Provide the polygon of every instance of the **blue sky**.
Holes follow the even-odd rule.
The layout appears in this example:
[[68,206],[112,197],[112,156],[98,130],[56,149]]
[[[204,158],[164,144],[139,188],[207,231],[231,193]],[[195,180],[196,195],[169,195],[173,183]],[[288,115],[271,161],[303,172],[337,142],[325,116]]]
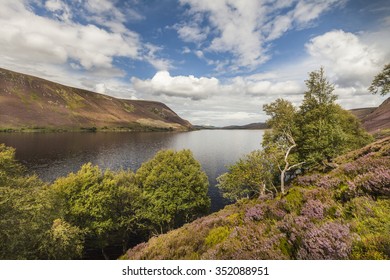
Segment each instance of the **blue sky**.
[[301,102],[305,88],[304,82],[309,72],[324,66],[328,77],[335,85],[335,91],[339,97],[338,102],[346,108],[377,106],[383,101],[384,97],[368,95],[367,89],[372,79],[390,59],[390,2],[385,0],[178,0],[122,0],[0,0],[0,67],[31,74],[68,85],[82,88],[122,98],[162,101],[191,123],[220,126],[264,121],[266,117],[261,106],[278,98],[285,98],[297,105]]

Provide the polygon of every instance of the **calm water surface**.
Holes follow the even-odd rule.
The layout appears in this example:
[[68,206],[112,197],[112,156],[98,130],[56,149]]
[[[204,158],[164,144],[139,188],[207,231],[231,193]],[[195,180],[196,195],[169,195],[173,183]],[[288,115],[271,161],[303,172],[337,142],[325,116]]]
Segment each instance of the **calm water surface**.
[[260,147],[263,131],[259,130],[199,130],[201,131],[183,132],[119,132],[77,133],[0,133],[0,142],[16,148],[16,158],[24,164],[30,172],[34,172],[45,181],[52,181],[61,176],[65,176],[71,172],[76,172],[82,164],[89,162],[98,165],[103,169],[117,170],[121,168],[136,171],[142,163],[150,159],[161,149],[190,149],[209,177],[210,187],[209,193],[212,200],[212,211],[218,210],[226,204],[215,187],[217,177],[226,171],[226,166],[232,164],[244,155]]

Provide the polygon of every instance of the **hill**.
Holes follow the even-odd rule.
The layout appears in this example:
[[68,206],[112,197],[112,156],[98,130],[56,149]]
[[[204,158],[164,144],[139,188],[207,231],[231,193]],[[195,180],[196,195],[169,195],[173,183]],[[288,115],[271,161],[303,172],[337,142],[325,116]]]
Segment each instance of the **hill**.
[[122,130],[187,130],[193,128],[188,121],[182,119],[163,103],[150,101],[129,100],[119,99],[89,91],[66,86],[39,78],[7,70],[0,68],[0,130],[48,129],[59,130],[97,129]]
[[129,250],[122,258],[127,259],[390,259],[390,177],[390,136],[358,150],[349,153],[336,159],[334,169],[327,173],[314,173],[297,177],[285,195],[270,196],[252,200],[242,200],[215,213],[197,220],[169,233],[155,237]]
[[385,129],[390,129],[390,98],[387,98],[382,104],[370,113],[365,116],[361,119],[363,126],[367,131],[371,133],[375,133]]
[[265,124],[267,123],[253,123],[249,124],[240,126],[238,125],[234,125],[223,127],[223,129],[266,129],[269,127]]
[[232,129],[230,130],[241,129],[267,129],[268,127],[265,123],[259,122],[261,123],[253,123],[245,125],[233,125],[222,127],[209,126],[195,125],[194,127],[195,129],[204,130],[217,130],[222,129],[227,130]]
[[366,108],[360,108],[348,110],[353,114],[354,114],[357,118],[361,120],[374,111],[378,107],[370,107]]

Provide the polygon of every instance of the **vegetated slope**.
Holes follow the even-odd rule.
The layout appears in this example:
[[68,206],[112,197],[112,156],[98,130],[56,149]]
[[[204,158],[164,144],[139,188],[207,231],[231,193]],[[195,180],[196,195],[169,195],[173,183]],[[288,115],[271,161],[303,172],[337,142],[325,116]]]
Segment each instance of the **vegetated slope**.
[[367,115],[361,119],[363,127],[369,132],[371,133],[375,133],[385,129],[390,129],[390,98],[387,98],[383,103],[372,112]]
[[242,200],[218,212],[202,218],[166,234],[152,238],[149,242],[140,244],[127,252],[122,258],[127,259],[390,259],[390,136],[374,143],[336,159],[337,167],[328,173],[318,173],[297,177],[286,194],[254,200]]
[[168,130],[187,130],[191,128],[191,124],[181,118],[167,106],[160,102],[127,100],[120,99],[84,90],[66,86],[35,77],[14,72],[0,68],[0,129],[44,128],[61,129],[99,128],[137,130],[159,129]]

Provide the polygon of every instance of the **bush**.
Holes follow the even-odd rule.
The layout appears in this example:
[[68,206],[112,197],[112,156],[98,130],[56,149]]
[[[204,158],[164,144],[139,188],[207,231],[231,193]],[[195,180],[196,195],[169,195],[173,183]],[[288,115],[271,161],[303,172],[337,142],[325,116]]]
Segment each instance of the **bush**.
[[306,232],[302,240],[302,245],[297,255],[299,259],[310,259],[315,260],[332,259],[336,260],[347,259],[351,251],[352,245],[352,239],[350,235],[350,231],[348,226],[335,222],[327,222],[322,225],[316,225]]
[[136,179],[140,188],[144,193],[147,200],[144,211],[147,217],[158,232],[162,233],[191,221],[209,212],[210,202],[208,195],[208,180],[207,176],[193,156],[190,150],[185,150],[177,152],[171,150],[159,151],[154,158],[143,164],[136,173]]

